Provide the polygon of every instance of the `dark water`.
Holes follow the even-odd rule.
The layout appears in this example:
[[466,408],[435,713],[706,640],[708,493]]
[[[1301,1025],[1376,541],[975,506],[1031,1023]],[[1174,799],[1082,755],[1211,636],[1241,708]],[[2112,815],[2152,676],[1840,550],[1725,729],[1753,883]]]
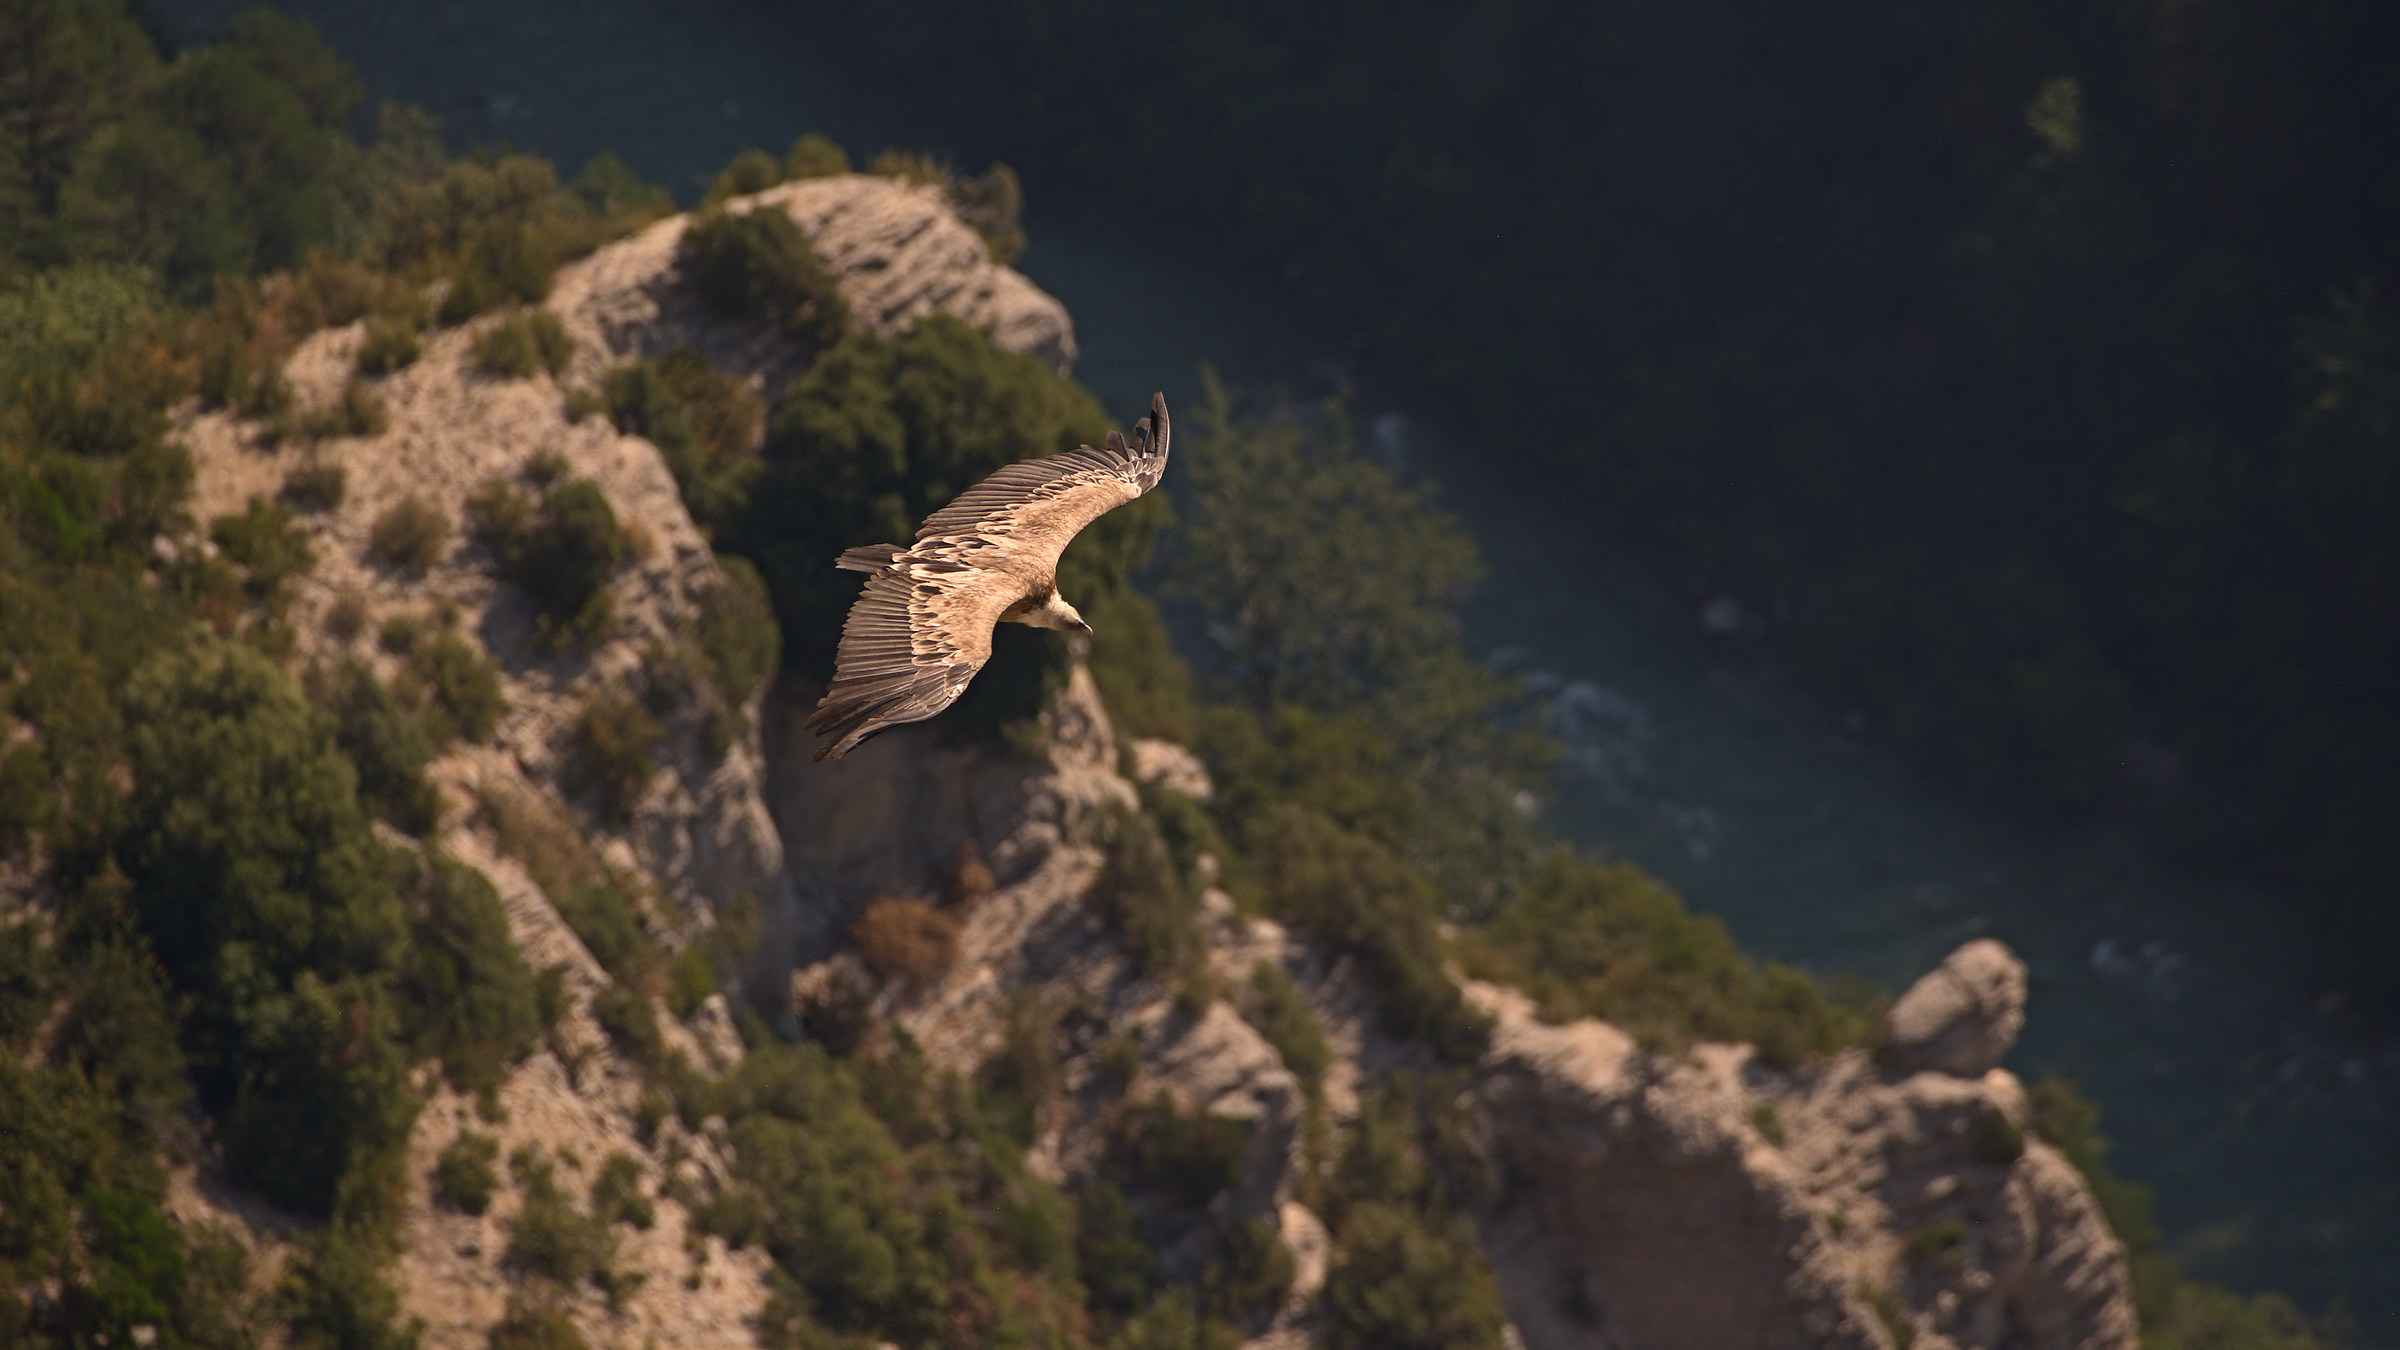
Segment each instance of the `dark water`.
[[[1501,576],[1470,621],[1479,646],[1551,690],[1572,759],[1547,818],[1578,843],[1635,858],[1730,923],[1746,948],[1821,972],[1851,971],[1897,989],[1966,937],[1989,933],[2013,944],[2033,967],[2032,1015],[2013,1067],[2073,1076],[2101,1104],[2119,1172],[2155,1187],[2169,1246],[2197,1274],[2239,1289],[2280,1288],[2314,1312],[2343,1299],[2368,1345],[2400,1345],[2400,1044],[2359,1033],[2340,993],[2311,983],[2294,909],[2274,894],[2159,873],[2129,844],[2102,834],[2033,832],[1951,799],[1840,732],[1840,719],[1794,698],[1704,629],[1705,602],[1615,567],[1599,543],[1529,521],[1525,502],[1477,480],[1468,446],[1449,446],[1405,395],[1365,379],[1357,412],[1377,448],[1437,473]],[[348,0],[289,0],[364,77],[372,98],[412,101],[437,113],[453,146],[505,141],[573,165],[611,149],[688,201],[741,148],[780,149],[811,129],[863,151],[897,143],[939,149],[953,140],[797,33],[800,5],[700,0],[495,0],[387,5]],[[1020,265],[1073,310],[1085,352],[1077,374],[1129,422],[1155,386],[1188,401],[1204,358],[1238,382],[1315,390],[1342,378],[1340,336],[1197,239],[1038,179],[1029,183],[1032,250]],[[225,0],[151,0],[149,9],[172,35],[207,35],[238,6]]]

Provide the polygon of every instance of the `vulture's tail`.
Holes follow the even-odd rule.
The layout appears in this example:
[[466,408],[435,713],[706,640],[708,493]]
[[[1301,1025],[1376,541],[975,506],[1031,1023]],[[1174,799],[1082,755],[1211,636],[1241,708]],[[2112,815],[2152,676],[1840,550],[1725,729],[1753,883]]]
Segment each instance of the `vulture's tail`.
[[837,568],[872,574],[891,564],[894,558],[903,550],[901,546],[889,544],[879,544],[848,549],[838,557],[835,564]]

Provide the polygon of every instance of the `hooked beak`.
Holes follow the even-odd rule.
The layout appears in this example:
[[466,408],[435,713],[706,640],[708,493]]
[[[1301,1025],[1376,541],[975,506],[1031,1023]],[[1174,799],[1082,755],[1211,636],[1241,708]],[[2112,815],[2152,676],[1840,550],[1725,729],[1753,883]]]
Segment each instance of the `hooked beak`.
[[1083,634],[1088,636],[1092,634],[1093,630],[1088,623],[1078,619],[1076,625],[1077,629]]

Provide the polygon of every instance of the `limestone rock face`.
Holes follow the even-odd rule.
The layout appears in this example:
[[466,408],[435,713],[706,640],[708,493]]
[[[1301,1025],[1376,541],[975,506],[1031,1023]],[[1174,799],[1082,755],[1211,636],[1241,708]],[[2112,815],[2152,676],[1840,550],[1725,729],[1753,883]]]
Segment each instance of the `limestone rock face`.
[[[1486,1220],[1486,1237],[1513,1321],[1528,1347],[1886,1347],[1906,1333],[1919,1348],[2132,1347],[2137,1340],[2124,1254],[2080,1177],[2053,1149],[2025,1137],[2026,1097],[2014,1076],[1994,1067],[1975,1076],[1880,1068],[1861,1051],[1788,1075],[1758,1063],[1746,1046],[1703,1045],[1678,1058],[1645,1054],[1617,1029],[1595,1021],[1543,1026],[1520,995],[1476,984],[1469,993],[1498,1019],[1482,1093],[1500,1161],[1519,1181]],[[2022,963],[1995,942],[1966,959],[1985,971],[2015,970],[2021,1019]]]
[[1969,1079],[1993,1069],[2013,1044],[2024,1023],[2028,984],[2025,964],[2001,942],[1986,938],[1965,943],[1909,988],[1888,1012],[1887,1056],[1896,1068],[1931,1070]]
[[1169,741],[1142,737],[1131,742],[1131,770],[1135,781],[1144,784],[1155,784],[1200,802],[1208,802],[1213,796],[1213,781],[1204,762],[1186,748]]
[[937,187],[861,175],[842,175],[779,185],[748,199],[751,206],[773,206],[788,212],[809,237],[812,248],[834,275],[857,320],[875,332],[896,332],[930,311],[947,311],[988,332],[997,348],[1041,359],[1064,376],[1079,353],[1065,307],[1013,270],[991,262],[984,239],[956,217]]

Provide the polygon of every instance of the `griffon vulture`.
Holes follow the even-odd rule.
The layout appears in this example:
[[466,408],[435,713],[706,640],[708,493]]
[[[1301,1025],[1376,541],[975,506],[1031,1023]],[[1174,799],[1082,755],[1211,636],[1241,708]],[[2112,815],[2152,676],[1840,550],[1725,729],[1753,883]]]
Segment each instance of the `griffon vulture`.
[[956,699],[989,658],[998,621],[1089,633],[1092,629],[1056,590],[1055,569],[1066,546],[1090,522],[1153,489],[1164,476],[1171,429],[1163,395],[1154,394],[1149,415],[1135,424],[1130,443],[1113,430],[1100,451],[1087,447],[1002,468],[926,519],[909,547],[884,544],[849,549],[834,565],[871,575],[843,626],[832,683],[803,727],[833,738],[816,752],[815,759],[837,758],[889,726],[934,717]]

